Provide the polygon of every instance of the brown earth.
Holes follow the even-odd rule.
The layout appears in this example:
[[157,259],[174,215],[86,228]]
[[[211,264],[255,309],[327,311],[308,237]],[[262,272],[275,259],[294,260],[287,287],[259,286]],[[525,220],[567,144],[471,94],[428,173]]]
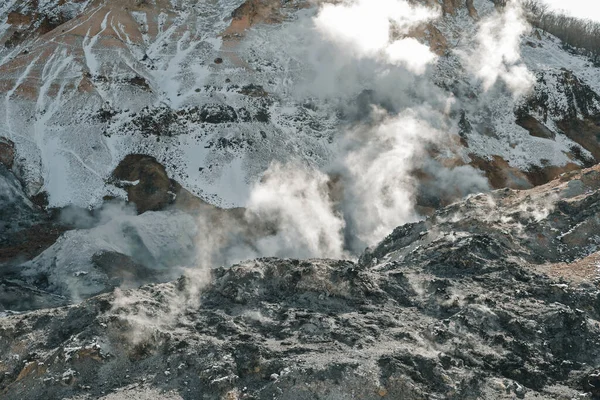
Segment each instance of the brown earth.
[[155,211],[164,209],[169,205],[173,203],[176,195],[176,183],[170,179],[164,167],[154,158],[150,156],[137,154],[132,154],[125,157],[120,163],[114,171],[112,175],[118,185],[122,186],[127,192],[129,201],[135,204],[139,213],[143,213],[147,211]]
[[[539,267],[540,271],[554,278],[562,278],[575,284],[597,282],[600,280],[600,252],[596,252],[586,257],[582,258],[570,263],[560,263],[543,265]],[[589,169],[569,172],[561,175],[559,179],[549,184],[557,187],[566,186],[571,189],[568,193],[569,200],[574,200],[587,195],[600,187],[600,164]],[[562,235],[561,241],[570,246],[578,246],[583,243],[585,245],[587,239],[597,234],[598,230],[598,220],[593,218],[579,224],[574,228]],[[548,188],[546,186],[534,189],[541,191]]]
[[248,0],[231,13],[232,21],[230,25],[223,34],[224,39],[231,36],[243,35],[246,30],[257,24],[275,24],[283,22],[283,15],[281,11],[282,2],[274,0]]
[[[444,15],[455,15],[458,9],[466,7],[468,10],[469,14],[472,18],[476,19],[478,18],[478,14],[475,8],[472,0],[442,0],[441,3],[442,11]],[[433,3],[435,5],[437,2],[430,1],[429,4]]]
[[156,211],[171,208],[193,213],[201,213],[213,215],[215,222],[223,218],[223,214],[228,214],[238,218],[243,218],[244,210],[240,208],[223,210],[204,201],[184,188],[177,182],[169,177],[164,166],[151,156],[139,154],[132,154],[125,157],[119,164],[112,175],[116,185],[124,188],[127,192],[129,201],[135,205],[140,214],[147,211]]
[[19,238],[14,238],[11,242],[0,246],[0,265],[6,263],[10,263],[16,260],[21,262],[33,259],[53,244],[68,228],[49,223],[45,223],[30,227],[18,233]]
[[236,66],[245,68],[249,68],[246,62],[239,58],[235,50],[241,41],[245,36],[247,30],[258,24],[277,24],[283,22],[288,12],[312,6],[308,0],[301,0],[292,4],[276,0],[246,0],[242,5],[232,12],[232,20],[229,26],[221,35],[223,39],[223,54],[222,58],[227,58]]
[[7,19],[7,23],[11,25],[28,25],[32,23],[35,17],[35,14],[22,14],[18,12],[10,12],[8,15]]
[[508,162],[499,156],[492,156],[490,160],[470,153],[471,162],[469,163],[476,168],[482,170],[485,174],[492,188],[495,189],[507,188],[520,190],[531,188],[535,186],[543,185],[555,179],[563,173],[580,170],[581,166],[575,163],[569,163],[563,166],[554,166],[550,165],[541,167],[532,164],[527,170],[522,170],[510,166]]
[[516,121],[518,125],[529,131],[530,135],[536,137],[547,139],[555,139],[556,133],[547,128],[546,126],[531,115],[524,115],[519,117],[518,117]]
[[567,263],[551,264],[547,266],[540,267],[539,270],[552,278],[562,278],[570,282],[577,284],[593,282],[600,279],[600,252],[599,252],[569,264]]
[[557,123],[558,128],[562,130],[565,134],[569,138],[580,145],[587,150],[591,152],[595,162],[600,161],[600,114],[578,119],[566,119]]
[[532,186],[525,173],[516,168],[512,167],[501,156],[494,156],[490,159],[486,159],[473,154],[468,155],[472,160],[470,164],[484,172],[492,188],[498,188],[525,189],[531,188]]
[[0,137],[0,163],[7,167],[8,169],[12,168],[14,162],[15,150],[14,143],[10,140],[4,137]]
[[[103,5],[99,0],[93,3],[80,15],[72,19],[62,16],[52,19],[35,12],[21,17],[14,16],[13,20],[21,21],[32,19],[30,25],[22,29],[15,25],[10,37],[0,39],[0,46],[5,39],[4,45],[13,46],[29,38],[38,37],[42,40],[33,43],[31,47],[0,67],[0,93],[13,89],[17,76],[14,71],[23,71],[30,65],[34,65],[12,95],[34,100],[38,97],[40,77],[46,62],[57,49],[67,46],[74,61],[86,67],[84,52],[81,44],[86,37],[101,34],[97,42],[97,46],[118,51],[127,47],[121,38],[125,34],[133,43],[143,43],[143,37],[138,24],[130,13],[134,11],[145,11],[149,13],[147,31],[149,35],[157,35],[159,31],[157,19],[153,15],[163,13],[168,16],[166,23],[167,28],[171,23],[175,15],[169,11],[171,4],[166,1],[159,0],[156,5],[147,5],[133,0],[113,1]],[[71,86],[67,85],[67,89],[77,89],[84,92],[94,91],[94,81],[88,74],[79,81],[74,81]],[[48,90],[50,96],[57,93],[60,88],[58,84]],[[105,30],[102,30],[102,22],[108,14],[108,23]]]
[[407,36],[412,37],[425,42],[429,44],[431,51],[439,56],[443,56],[447,53],[448,49],[448,44],[446,39],[439,29],[432,23],[427,23],[429,24],[424,24],[410,31]]
[[529,182],[534,186],[543,185],[555,179],[562,174],[566,172],[576,171],[581,169],[580,165],[573,163],[569,163],[563,166],[548,166],[542,167],[531,165],[528,170],[522,171],[527,177]]

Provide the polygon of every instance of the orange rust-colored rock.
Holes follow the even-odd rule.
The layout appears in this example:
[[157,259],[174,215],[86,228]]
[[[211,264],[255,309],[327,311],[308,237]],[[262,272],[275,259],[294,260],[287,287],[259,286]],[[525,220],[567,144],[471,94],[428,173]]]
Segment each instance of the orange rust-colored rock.
[[242,67],[248,68],[245,62],[238,57],[233,51],[238,45],[240,40],[245,36],[246,30],[257,24],[277,24],[284,21],[288,8],[292,10],[309,7],[311,5],[309,1],[302,1],[291,6],[291,7],[278,0],[248,0],[231,13],[232,20],[228,28],[222,33],[223,41],[223,47],[226,51],[224,55],[236,65]]
[[232,20],[230,25],[223,34],[223,38],[243,34],[249,28],[256,24],[261,23],[273,24],[282,22],[283,18],[281,11],[281,2],[277,0],[248,0],[232,12]]
[[512,167],[501,156],[494,156],[490,159],[486,159],[472,154],[470,154],[471,161],[471,165],[483,171],[488,179],[491,187],[495,189],[507,187],[513,189],[527,189],[532,187],[532,186],[527,177],[522,171]]
[[594,281],[600,277],[600,251],[589,256],[571,263],[563,263],[551,264],[538,267],[537,269],[553,278],[561,278],[567,281],[577,284]]
[[7,17],[7,24],[12,25],[27,25],[31,24],[33,20],[33,16],[31,15],[22,14],[18,12],[10,12]]
[[[7,42],[9,44],[38,36],[44,38],[39,42],[33,42],[28,49],[0,67],[0,92],[13,91],[13,96],[35,101],[39,94],[39,84],[46,63],[56,52],[67,48],[67,54],[73,58],[72,63],[80,64],[85,69],[87,65],[82,43],[86,37],[99,35],[94,46],[105,50],[127,50],[122,38],[126,36],[132,43],[143,43],[142,29],[132,16],[131,12],[143,10],[148,13],[148,24],[144,28],[144,32],[158,34],[157,18],[153,18],[153,13],[162,13],[168,17],[163,22],[165,30],[170,25],[173,16],[167,11],[170,5],[161,0],[157,1],[156,9],[137,6],[134,0],[119,2],[109,2],[103,5],[96,2],[76,18],[69,20],[65,17],[50,20],[46,17],[35,14],[27,15],[32,21],[29,28],[14,32]],[[80,82],[74,81],[64,89],[76,89],[87,94],[95,89],[94,82],[84,77]],[[56,95],[61,90],[60,83],[51,86],[46,94],[50,96]],[[24,17],[13,16],[13,21],[25,21]],[[28,71],[27,77],[18,75],[19,71]],[[35,32],[21,33],[35,28]],[[102,25],[106,18],[107,25]],[[17,81],[19,86],[14,88]]]
[[37,361],[33,361],[26,364],[17,377],[16,381],[20,381],[26,378],[31,377],[37,377],[42,375],[46,373],[47,367],[42,363],[38,363]]

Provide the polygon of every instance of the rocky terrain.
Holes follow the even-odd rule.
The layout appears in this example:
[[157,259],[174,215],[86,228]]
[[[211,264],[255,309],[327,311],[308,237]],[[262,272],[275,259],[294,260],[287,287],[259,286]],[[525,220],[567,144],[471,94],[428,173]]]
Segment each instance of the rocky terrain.
[[214,269],[189,271],[176,281],[101,295],[71,306],[17,314],[0,319],[0,358],[2,397],[8,399],[32,398],[109,399],[143,398],[204,399],[434,399],[551,399],[600,398],[600,253],[600,167],[563,175],[549,184],[525,191],[503,190],[477,195],[442,209],[425,221],[399,227],[378,245],[367,250],[357,261],[276,259],[266,258]]
[[[255,250],[256,237],[270,234],[282,218],[261,222],[247,216],[248,201],[275,163],[308,169],[307,177],[327,175],[328,200],[344,218],[344,248],[356,256],[367,246],[377,243],[395,226],[427,216],[467,195],[495,188],[528,189],[552,180],[560,174],[590,166],[600,161],[598,117],[600,113],[598,68],[586,57],[546,32],[527,27],[524,14],[501,10],[500,3],[488,0],[410,1],[411,6],[428,6],[432,16],[393,27],[390,36],[411,39],[431,53],[425,66],[397,64],[352,53],[318,30],[319,17],[327,2],[253,0],[201,1],[46,1],[10,0],[0,5],[0,165],[0,181],[19,194],[3,202],[6,216],[0,235],[0,264],[26,267],[28,284],[40,288],[62,286],[76,274],[79,281],[89,278],[85,297],[112,287],[124,277],[89,273],[112,256],[160,273],[187,263],[195,250],[190,243],[199,241],[191,223],[199,219],[217,224],[221,242],[245,241],[258,257],[275,253]],[[100,228],[80,241],[81,231],[125,215],[128,222],[110,224],[110,234]],[[490,54],[484,43],[489,39],[509,43],[503,54]],[[510,25],[514,28],[498,37],[484,35],[488,26]],[[525,71],[523,88],[509,86],[512,71]],[[162,239],[155,236],[149,222],[161,220]],[[496,70],[492,81],[477,74],[481,69]],[[500,64],[486,66],[479,53]],[[340,257],[339,248],[324,255]],[[312,250],[308,256],[322,256],[322,252]],[[80,298],[65,289],[60,294]]]
[[7,0],[0,3],[0,399],[330,399],[600,399],[600,68],[587,54],[528,24],[527,11],[518,0],[382,0],[386,7],[374,7],[370,0],[341,2],[292,0]]

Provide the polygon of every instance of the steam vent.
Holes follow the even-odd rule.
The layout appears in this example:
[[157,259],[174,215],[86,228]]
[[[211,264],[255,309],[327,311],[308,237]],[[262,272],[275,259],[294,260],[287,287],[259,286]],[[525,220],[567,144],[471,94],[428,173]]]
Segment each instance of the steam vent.
[[546,400],[600,399],[600,3],[586,0],[79,0],[0,0],[0,400]]

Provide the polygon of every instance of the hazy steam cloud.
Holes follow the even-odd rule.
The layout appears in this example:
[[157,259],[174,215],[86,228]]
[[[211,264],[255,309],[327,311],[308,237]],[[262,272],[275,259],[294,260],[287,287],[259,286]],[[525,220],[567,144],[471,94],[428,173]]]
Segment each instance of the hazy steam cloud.
[[334,211],[334,206],[329,193],[329,176],[315,169],[308,169],[298,165],[282,165],[274,162],[264,175],[262,181],[255,186],[247,206],[249,219],[259,219],[274,229],[277,234],[259,239],[257,246],[260,253],[283,257],[309,258],[314,257],[343,258],[343,231],[345,223],[341,215]]
[[521,36],[529,31],[530,27],[525,18],[520,0],[510,0],[504,8],[481,21],[477,37],[477,46],[473,51],[465,55],[465,63],[470,71],[481,81],[485,91],[489,90],[499,81],[503,81],[516,97],[526,94],[533,86],[535,79],[533,75],[521,61],[520,50],[520,44]]
[[[201,291],[210,281],[211,268],[265,256],[304,258],[322,257],[339,259],[355,257],[367,247],[376,244],[398,226],[422,218],[419,212],[423,199],[433,209],[450,200],[489,189],[487,181],[481,172],[468,165],[457,143],[457,111],[464,107],[454,96],[434,84],[430,75],[437,58],[425,44],[407,36],[416,28],[440,16],[439,9],[410,5],[406,0],[348,0],[322,6],[311,20],[300,20],[286,32],[293,42],[275,37],[274,47],[294,58],[312,63],[313,69],[289,87],[300,99],[313,96],[324,101],[338,100],[347,124],[340,129],[331,165],[321,168],[293,162],[287,164],[274,162],[252,188],[244,210],[206,210],[197,217],[196,268],[186,269],[177,289],[170,287],[161,308],[148,315],[142,307],[133,314],[127,310],[140,301],[126,292],[116,292],[115,310],[124,304],[122,315],[130,324],[133,341],[146,340],[156,326],[171,325],[189,307],[198,307]],[[533,85],[533,76],[520,61],[520,38],[528,29],[518,2],[514,1],[479,23],[474,50],[460,53],[467,70],[486,92],[502,81],[515,97],[525,94]]]
[[[325,38],[334,42],[344,48],[348,48],[356,58],[372,58],[381,60],[394,65],[402,65],[411,71],[417,73],[423,73],[428,64],[434,61],[436,57],[430,50],[428,46],[422,44],[413,38],[402,38],[412,29],[439,16],[439,11],[430,7],[412,6],[405,0],[356,0],[347,1],[337,4],[324,4],[314,20],[316,28]],[[393,36],[401,37],[393,40]]]
[[351,223],[353,233],[363,244],[372,245],[387,235],[397,226],[419,218],[414,209],[416,183],[411,175],[416,159],[423,156],[425,143],[429,140],[433,140],[440,134],[417,115],[416,111],[408,109],[394,117],[389,117],[381,111],[377,111],[381,120],[378,124],[370,129],[360,127],[350,133],[354,146],[345,157],[344,165],[346,169],[345,186],[348,191],[344,208]]
[[[418,195],[452,198],[488,189],[486,179],[471,166],[447,167],[429,151],[433,148],[443,148],[449,151],[440,157],[461,158],[450,149],[456,126],[450,116],[456,101],[454,97],[434,85],[427,70],[437,59],[428,46],[407,35],[413,30],[439,17],[440,9],[409,4],[406,0],[354,0],[322,5],[310,24],[303,21],[294,24],[287,34],[283,51],[294,58],[311,60],[315,78],[297,82],[294,91],[300,93],[309,93],[325,99],[353,99],[344,111],[355,124],[343,128],[338,141],[338,148],[333,164],[321,172],[306,166],[273,164],[260,183],[255,186],[247,204],[249,219],[266,223],[274,232],[258,240],[253,248],[256,255],[273,255],[283,257],[340,257],[359,254],[367,246],[377,243],[398,226],[421,218],[415,207]],[[418,170],[428,174],[431,183],[423,190],[415,177]],[[483,30],[481,42],[493,32],[497,24]],[[501,76],[507,80],[512,70]],[[295,40],[292,47],[287,39]],[[513,15],[502,19],[513,20]]]
[[[307,258],[317,257],[340,258],[356,257],[367,246],[377,243],[398,226],[421,218],[417,206],[418,198],[427,197],[438,207],[441,198],[452,199],[488,189],[487,181],[480,173],[465,163],[455,142],[457,127],[456,117],[459,106],[455,97],[434,84],[430,76],[431,66],[437,59],[428,46],[409,36],[412,30],[440,16],[439,9],[412,5],[404,0],[355,0],[323,5],[311,20],[299,21],[293,29],[294,44],[276,42],[295,58],[313,60],[314,73],[307,79],[298,79],[293,90],[299,93],[312,93],[326,100],[339,99],[348,124],[341,128],[332,164],[324,168],[295,163],[285,164],[274,162],[251,190],[245,210],[228,210],[206,209],[197,217],[196,268],[186,271],[185,290],[174,293],[162,312],[161,321],[168,323],[184,308],[198,304],[200,291],[210,280],[210,268],[264,256]],[[480,22],[474,51],[463,53],[466,68],[488,91],[500,80],[516,95],[524,94],[531,86],[533,77],[520,61],[520,37],[528,30],[518,2],[510,2],[506,8]],[[130,320],[133,326],[148,326],[146,319],[156,317],[140,315]],[[127,293],[120,293],[120,301],[129,302]],[[415,177],[419,174],[428,178],[423,183]]]
[[62,213],[60,220],[77,228],[66,232],[55,243],[34,259],[21,265],[21,275],[31,281],[42,280],[46,281],[47,290],[78,300],[97,294],[115,285],[126,287],[134,287],[144,282],[171,279],[178,275],[175,266],[190,265],[194,262],[195,240],[197,229],[194,218],[180,211],[150,212],[138,215],[132,207],[119,203],[109,203],[92,215],[85,210],[67,207]]
[[[148,314],[142,305],[131,314],[130,307],[140,301],[133,292],[117,291],[113,311],[123,308],[123,316],[131,325],[133,341],[145,340],[156,326],[169,325],[187,308],[198,306],[201,291],[210,281],[211,268],[263,256],[306,258],[318,257],[339,258],[357,257],[366,247],[377,243],[398,226],[422,218],[416,208],[418,196],[453,199],[489,189],[487,182],[480,172],[467,165],[459,150],[452,148],[456,130],[457,99],[434,84],[429,74],[437,57],[426,45],[409,36],[412,30],[440,17],[440,9],[408,4],[406,0],[346,0],[335,4],[324,4],[310,21],[306,18],[293,28],[297,43],[280,43],[298,59],[313,60],[312,81],[298,79],[290,88],[300,97],[307,93],[328,100],[338,100],[347,124],[340,129],[333,163],[323,169],[295,163],[273,163],[251,190],[245,210],[220,210],[208,207],[193,220],[191,216],[177,211],[137,214],[131,209],[107,206],[102,213],[93,216],[76,209],[64,210],[62,220],[86,232],[73,231],[24,267],[32,280],[42,276],[58,291],[71,294],[72,299],[84,298],[111,287],[113,276],[123,271],[99,270],[97,256],[101,250],[110,249],[108,261],[116,254],[138,266],[138,274],[129,278],[132,286],[144,282],[150,273],[162,277],[179,270],[173,265],[196,266],[184,270],[184,278],[166,294],[155,314]],[[519,57],[520,38],[528,29],[519,1],[513,0],[506,7],[480,22],[474,50],[461,53],[466,70],[473,75],[486,92],[502,81],[515,96],[523,95],[532,87],[534,79]],[[69,267],[57,274],[56,259]],[[0,198],[12,195],[0,185]],[[416,179],[417,172],[427,177],[427,184]]]

